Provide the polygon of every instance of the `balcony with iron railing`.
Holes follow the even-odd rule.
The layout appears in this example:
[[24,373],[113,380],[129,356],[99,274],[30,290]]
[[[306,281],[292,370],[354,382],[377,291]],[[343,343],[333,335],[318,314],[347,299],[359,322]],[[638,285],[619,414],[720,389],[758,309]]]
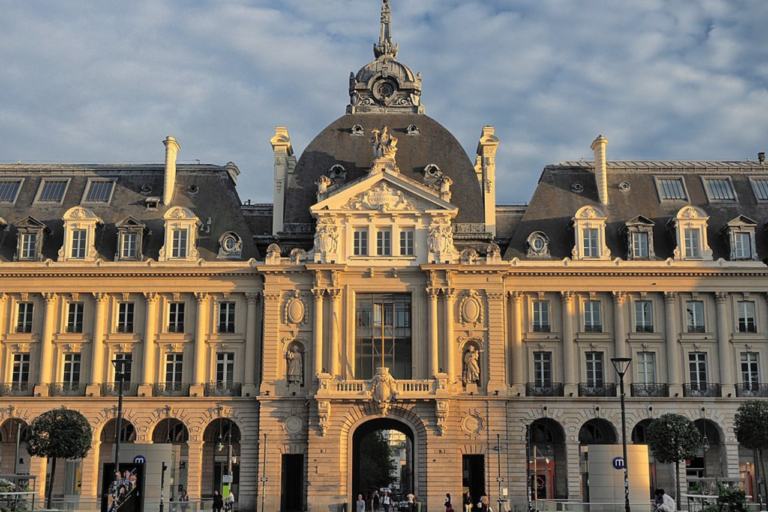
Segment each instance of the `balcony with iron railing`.
[[15,382],[11,383],[0,383],[0,396],[32,396],[34,389],[34,385],[27,382]]
[[578,395],[581,397],[616,397],[616,383],[601,383],[599,384],[582,382],[578,384]]
[[210,382],[205,385],[205,396],[209,397],[212,396],[240,396],[242,389],[242,383],[236,382]]
[[[101,396],[118,396],[119,392],[120,382],[107,382],[101,384]],[[137,396],[138,392],[138,383],[123,382],[123,396]]]
[[161,383],[155,383],[153,386],[153,396],[175,396],[184,397],[189,396],[190,385],[189,383],[173,382],[165,382]]
[[632,383],[630,386],[632,397],[668,397],[669,395],[668,384],[664,383]]
[[721,387],[719,383],[711,383],[695,382],[693,383],[687,383],[683,384],[683,391],[684,397],[721,397]]
[[564,384],[557,382],[545,383],[527,382],[526,385],[526,396],[545,397],[560,397],[564,396]]
[[85,396],[86,388],[86,384],[73,382],[58,382],[58,383],[49,383],[49,396]]
[[736,383],[736,397],[768,397],[768,384],[752,383],[746,382],[741,383]]

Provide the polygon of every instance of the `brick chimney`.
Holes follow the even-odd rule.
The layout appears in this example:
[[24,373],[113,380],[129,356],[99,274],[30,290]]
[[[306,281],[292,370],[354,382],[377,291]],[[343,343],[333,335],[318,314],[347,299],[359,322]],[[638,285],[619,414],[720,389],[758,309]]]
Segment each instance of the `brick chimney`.
[[591,144],[591,148],[594,152],[594,160],[595,158],[594,170],[600,203],[605,205],[609,204],[608,194],[607,173],[607,168],[606,147],[609,141],[600,134]]
[[173,198],[176,178],[176,163],[179,146],[174,137],[168,136],[163,142],[166,148],[166,153],[164,177],[163,200],[164,205],[169,206]]

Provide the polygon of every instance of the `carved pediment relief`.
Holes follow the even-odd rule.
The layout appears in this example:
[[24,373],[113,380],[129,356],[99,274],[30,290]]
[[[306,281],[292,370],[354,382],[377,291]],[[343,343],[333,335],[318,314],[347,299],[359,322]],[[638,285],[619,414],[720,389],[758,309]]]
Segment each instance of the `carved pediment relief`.
[[391,211],[418,210],[418,204],[414,199],[409,197],[401,191],[391,186],[385,182],[379,182],[366,192],[354,196],[348,200],[342,209],[355,210],[374,210],[382,212]]

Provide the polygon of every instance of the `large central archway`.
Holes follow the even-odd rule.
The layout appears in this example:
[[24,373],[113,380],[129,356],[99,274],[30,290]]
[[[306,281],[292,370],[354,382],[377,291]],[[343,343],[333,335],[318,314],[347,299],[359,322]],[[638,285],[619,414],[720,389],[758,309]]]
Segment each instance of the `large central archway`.
[[405,455],[406,469],[401,476],[401,490],[403,494],[416,491],[416,475],[418,474],[414,465],[416,458],[414,454],[416,446],[416,437],[412,428],[406,424],[398,420],[390,418],[377,418],[366,422],[356,428],[352,436],[351,490],[354,499],[360,493],[367,495],[372,489],[363,489],[361,485],[361,475],[363,468],[361,462],[361,445],[366,437],[379,431],[396,431],[402,433],[410,443]]

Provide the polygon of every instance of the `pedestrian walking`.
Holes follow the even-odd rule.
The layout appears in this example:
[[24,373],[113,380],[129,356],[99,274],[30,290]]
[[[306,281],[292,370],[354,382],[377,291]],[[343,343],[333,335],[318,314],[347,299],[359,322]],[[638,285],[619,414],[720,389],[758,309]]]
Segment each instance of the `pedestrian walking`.
[[212,506],[213,512],[221,512],[224,505],[222,496],[218,490],[213,490],[213,504]]
[[226,512],[230,512],[234,511],[235,499],[235,497],[231,490],[229,493],[227,497],[224,502],[224,509]]
[[472,508],[472,500],[471,495],[469,491],[467,491],[464,495],[463,501],[464,511],[465,512],[471,512]]
[[373,494],[372,503],[372,508],[373,512],[377,512],[379,511],[380,503],[380,496],[378,490],[375,490]]
[[453,512],[451,497],[450,493],[446,493],[446,496],[444,504],[445,508],[445,512]]
[[389,492],[384,491],[384,494],[382,500],[382,505],[384,509],[384,512],[389,512],[391,504],[391,499],[388,493]]
[[186,512],[189,506],[189,496],[186,490],[183,490],[181,495],[179,499],[179,501],[181,504],[181,510],[182,512]]
[[356,512],[366,512],[366,506],[365,501],[362,494],[359,494],[356,503]]

